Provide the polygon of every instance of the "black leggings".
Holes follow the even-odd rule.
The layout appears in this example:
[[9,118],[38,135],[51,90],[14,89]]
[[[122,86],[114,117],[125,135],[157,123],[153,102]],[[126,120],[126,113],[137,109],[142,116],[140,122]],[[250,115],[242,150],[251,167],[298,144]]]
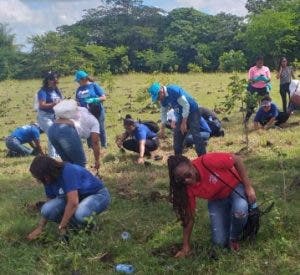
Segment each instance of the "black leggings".
[[[139,153],[139,141],[138,141],[134,139],[128,139],[123,142],[123,147],[128,150],[131,151],[138,153]],[[147,155],[149,156],[151,151],[154,151],[158,148],[159,144],[158,140],[156,139],[147,139],[145,145],[145,153],[146,157]]]
[[280,85],[280,93],[282,100],[283,112],[286,112],[287,110],[287,101],[286,97],[287,93],[290,100],[290,94],[289,87],[290,83],[285,83]]

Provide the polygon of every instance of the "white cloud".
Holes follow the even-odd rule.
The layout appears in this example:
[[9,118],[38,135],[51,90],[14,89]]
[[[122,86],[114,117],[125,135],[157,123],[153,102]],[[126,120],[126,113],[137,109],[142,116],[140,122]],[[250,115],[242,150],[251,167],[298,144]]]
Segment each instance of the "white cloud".
[[245,0],[176,0],[177,4],[182,7],[194,7],[194,8],[202,10],[209,13],[214,14],[221,12],[222,12],[230,13],[238,15],[243,16],[247,14],[247,9],[246,11],[245,5],[247,1]]

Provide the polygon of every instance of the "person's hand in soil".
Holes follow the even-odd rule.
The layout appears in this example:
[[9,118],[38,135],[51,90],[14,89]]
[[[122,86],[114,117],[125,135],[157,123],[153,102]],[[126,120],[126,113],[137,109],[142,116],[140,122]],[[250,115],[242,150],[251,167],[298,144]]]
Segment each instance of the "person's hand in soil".
[[32,231],[32,232],[27,235],[27,240],[31,241],[37,239],[41,234],[43,230],[43,228],[39,227],[37,227],[37,228]]
[[176,253],[175,258],[184,258],[190,255],[191,251],[191,250],[190,246],[186,246],[182,247],[182,249]]
[[137,163],[140,164],[144,164],[144,162],[145,162],[143,157],[139,157],[137,160]]

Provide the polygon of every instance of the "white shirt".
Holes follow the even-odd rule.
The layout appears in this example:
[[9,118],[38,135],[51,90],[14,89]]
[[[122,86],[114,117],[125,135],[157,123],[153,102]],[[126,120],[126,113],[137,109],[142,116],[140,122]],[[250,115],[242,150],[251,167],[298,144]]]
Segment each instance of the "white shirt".
[[289,87],[290,93],[291,98],[292,96],[296,95],[300,96],[300,81],[298,80],[292,80]]
[[85,139],[89,138],[91,134],[91,133],[95,133],[99,134],[100,132],[100,128],[98,120],[85,108],[83,107],[78,107],[78,119],[70,119],[72,120],[80,138]]

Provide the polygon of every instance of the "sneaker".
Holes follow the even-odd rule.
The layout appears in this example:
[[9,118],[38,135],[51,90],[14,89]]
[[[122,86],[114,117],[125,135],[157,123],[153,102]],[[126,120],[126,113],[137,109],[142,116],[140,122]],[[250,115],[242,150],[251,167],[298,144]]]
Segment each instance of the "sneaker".
[[231,240],[229,243],[229,248],[230,246],[231,251],[236,252],[238,252],[240,250],[240,246],[239,242],[235,240]]

